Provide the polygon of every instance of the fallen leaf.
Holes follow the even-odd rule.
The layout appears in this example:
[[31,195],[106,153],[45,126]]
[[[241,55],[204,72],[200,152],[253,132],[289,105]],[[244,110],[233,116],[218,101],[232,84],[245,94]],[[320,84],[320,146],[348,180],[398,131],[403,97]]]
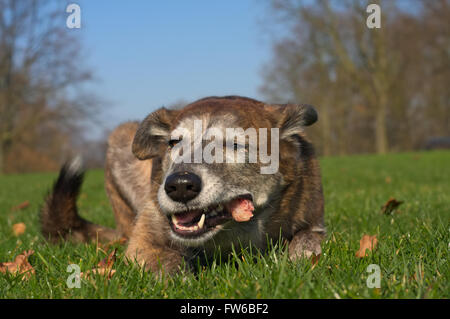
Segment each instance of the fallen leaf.
[[103,276],[105,276],[106,274],[107,279],[111,279],[113,275],[114,275],[116,271],[115,269],[103,268],[94,268],[83,273],[83,271],[80,275],[84,278],[90,278],[90,275],[93,274],[97,274]]
[[360,247],[358,251],[357,251],[355,255],[359,258],[363,258],[367,256],[367,250],[371,251],[374,250],[378,242],[376,235],[371,236],[369,235],[364,235],[360,241]]
[[17,223],[12,226],[14,235],[17,236],[18,236],[24,233],[26,229],[26,225],[23,223]]
[[381,209],[381,213],[388,215],[392,214],[403,202],[404,201],[398,201],[394,198],[391,197],[382,207]]
[[27,200],[11,208],[12,212],[13,211],[21,210],[27,208],[30,204],[31,203]]
[[23,275],[22,280],[28,279],[35,274],[35,270],[28,261],[28,257],[35,253],[33,250],[24,251],[24,252],[18,255],[13,262],[6,262],[0,263],[0,272],[4,273],[8,272],[12,274],[17,274]]
[[114,264],[116,260],[116,255],[117,249],[114,249],[108,256],[103,259],[97,264],[97,268],[92,269],[80,274],[82,278],[89,278],[91,274],[96,274],[104,276],[106,275],[107,279],[111,279],[111,278],[114,274],[117,271],[111,268]]
[[117,249],[115,248],[110,254],[99,262],[97,266],[101,268],[111,268],[115,262],[116,260],[116,255]]

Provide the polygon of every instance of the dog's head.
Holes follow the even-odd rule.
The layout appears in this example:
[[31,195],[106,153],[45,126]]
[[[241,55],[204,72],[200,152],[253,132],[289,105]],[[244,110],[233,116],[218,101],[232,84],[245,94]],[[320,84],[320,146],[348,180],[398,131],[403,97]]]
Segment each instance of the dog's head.
[[134,139],[132,149],[135,156],[141,160],[154,158],[152,178],[159,188],[153,187],[161,213],[165,215],[171,227],[171,238],[187,246],[195,246],[203,244],[220,233],[227,231],[228,237],[237,235],[233,230],[243,229],[241,225],[254,223],[262,218],[265,211],[276,206],[285,186],[296,176],[292,173],[302,158],[303,127],[313,124],[317,119],[317,114],[313,107],[308,105],[270,105],[251,99],[240,97],[210,97],[195,102],[179,110],[170,110],[162,108],[149,115],[140,125]]

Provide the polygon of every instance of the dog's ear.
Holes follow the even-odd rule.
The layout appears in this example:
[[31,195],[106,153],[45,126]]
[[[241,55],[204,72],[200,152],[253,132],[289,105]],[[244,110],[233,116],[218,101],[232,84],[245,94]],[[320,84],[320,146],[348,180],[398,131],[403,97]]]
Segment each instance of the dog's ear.
[[170,135],[170,130],[171,124],[177,111],[161,108],[147,116],[140,124],[135,135],[132,146],[132,152],[138,159],[143,160],[155,157],[159,155],[167,145]]
[[306,104],[287,104],[283,105],[279,105],[279,109],[275,111],[282,113],[279,116],[278,126],[280,129],[280,138],[283,139],[289,138],[290,136],[297,135],[302,132],[305,126],[309,126],[315,123],[318,119],[318,115],[314,107],[310,105]]

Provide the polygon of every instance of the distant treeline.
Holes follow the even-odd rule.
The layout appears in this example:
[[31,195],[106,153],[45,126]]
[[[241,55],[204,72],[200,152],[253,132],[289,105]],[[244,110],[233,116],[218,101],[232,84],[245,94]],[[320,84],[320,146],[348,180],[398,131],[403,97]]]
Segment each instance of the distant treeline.
[[[288,31],[274,34],[273,57],[264,68],[264,84],[261,89],[267,101],[280,103],[293,102],[314,104],[319,112],[319,123],[308,129],[308,134],[315,143],[319,154],[323,155],[411,150],[435,145],[439,138],[450,135],[450,0],[375,1],[371,0],[272,0],[262,33],[268,29]],[[88,167],[102,167],[107,138],[97,142],[87,142],[82,134],[89,123],[97,123],[102,99],[86,89],[93,78],[91,69],[83,65],[83,49],[75,34],[65,27],[65,11],[58,0],[0,0],[0,173],[56,170],[62,162],[79,153],[84,154]],[[369,13],[365,10],[371,2],[381,6],[381,28],[369,29],[365,23]]]
[[64,3],[54,0],[43,1],[37,0],[0,0],[0,174],[4,172],[22,172],[56,170],[63,161],[78,153],[86,153],[89,166],[98,165],[99,161],[93,148],[99,149],[100,154],[104,153],[102,143],[95,145],[83,143],[83,130],[81,125],[93,120],[100,104],[99,99],[86,89],[86,84],[92,80],[91,70],[83,65],[83,49],[74,32],[66,28]]
[[[287,35],[282,37],[275,33],[273,57],[264,69],[264,84],[261,90],[270,102],[301,102],[315,105],[319,112],[319,123],[314,127],[308,128],[309,135],[316,144],[319,153],[324,155],[357,153],[399,151],[423,148],[427,140],[434,137],[450,136],[450,0],[375,1],[349,0],[330,1],[273,0],[264,27],[273,26],[282,30],[288,30]],[[373,3],[381,7],[381,28],[368,29],[366,22],[368,17],[367,6]]]

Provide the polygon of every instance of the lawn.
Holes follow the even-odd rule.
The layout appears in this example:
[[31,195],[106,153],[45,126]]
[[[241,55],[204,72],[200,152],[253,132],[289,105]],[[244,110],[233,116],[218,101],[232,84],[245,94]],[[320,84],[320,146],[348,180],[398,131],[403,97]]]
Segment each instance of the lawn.
[[[273,242],[268,253],[262,255],[255,251],[238,251],[228,260],[217,260],[207,267],[200,268],[197,274],[184,273],[160,280],[136,267],[127,266],[123,259],[124,248],[118,246],[117,260],[114,266],[116,272],[109,281],[100,275],[81,281],[81,288],[68,288],[66,282],[70,273],[66,271],[69,264],[78,264],[83,272],[92,268],[107,254],[94,243],[77,245],[69,243],[54,246],[46,243],[39,232],[38,211],[45,195],[56,175],[51,173],[0,176],[0,262],[12,261],[19,254],[31,248],[36,252],[28,258],[36,273],[27,280],[22,280],[20,276],[0,273],[0,298],[450,298],[450,273],[448,255],[450,246],[450,151],[393,154],[382,156],[369,155],[322,158],[321,164],[326,203],[326,222],[328,233],[319,262],[315,265],[309,260],[291,263],[282,245]],[[79,203],[81,214],[94,222],[114,227],[114,218],[103,188],[103,171],[88,171]],[[356,258],[355,253],[359,247],[359,241],[364,234],[376,235],[378,240],[377,248],[364,258]],[[371,264],[379,265],[381,272],[380,288],[369,288],[366,283],[369,273],[366,268]],[[392,197],[403,202],[390,216],[380,212],[382,205]],[[15,236],[12,229],[16,223],[25,223],[26,229],[22,235]],[[11,209],[27,200],[31,205],[21,209]]]

